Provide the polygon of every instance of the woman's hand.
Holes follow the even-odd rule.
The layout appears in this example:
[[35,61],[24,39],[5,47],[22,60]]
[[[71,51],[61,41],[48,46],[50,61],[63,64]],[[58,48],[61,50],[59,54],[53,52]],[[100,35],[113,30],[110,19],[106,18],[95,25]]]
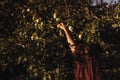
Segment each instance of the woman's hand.
[[64,24],[65,23],[61,23],[57,25],[57,27],[63,30],[67,29],[66,28]]

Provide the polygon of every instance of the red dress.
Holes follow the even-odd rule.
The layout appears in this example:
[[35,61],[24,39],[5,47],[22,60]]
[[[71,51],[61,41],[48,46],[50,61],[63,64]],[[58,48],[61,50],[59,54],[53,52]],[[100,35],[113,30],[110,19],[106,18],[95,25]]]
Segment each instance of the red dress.
[[90,49],[88,45],[82,44],[77,45],[79,46],[70,46],[71,49],[74,55],[74,64],[75,62],[74,67],[74,72],[75,80],[101,80],[100,75],[100,74],[97,61],[95,58],[95,55],[91,54],[90,53]]

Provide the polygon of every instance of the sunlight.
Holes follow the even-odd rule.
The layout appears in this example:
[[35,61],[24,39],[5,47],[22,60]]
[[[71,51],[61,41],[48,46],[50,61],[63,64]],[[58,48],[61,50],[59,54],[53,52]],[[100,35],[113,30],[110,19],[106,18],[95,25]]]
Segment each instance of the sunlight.
[[[114,4],[118,2],[118,0],[103,0],[103,2],[107,2],[109,5],[110,3]],[[93,4],[91,5],[95,6],[96,4],[100,4],[101,2],[101,0],[94,0]]]

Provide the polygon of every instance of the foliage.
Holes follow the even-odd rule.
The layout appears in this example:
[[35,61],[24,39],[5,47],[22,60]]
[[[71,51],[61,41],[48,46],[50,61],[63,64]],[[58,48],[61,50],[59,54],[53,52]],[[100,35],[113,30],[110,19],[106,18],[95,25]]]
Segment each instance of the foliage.
[[[101,70],[102,68],[103,78],[105,80],[118,80],[119,76],[120,66],[119,62],[118,62],[120,58],[119,52],[120,42],[120,34],[119,36],[120,30],[120,5],[119,3],[112,6],[107,7],[107,5],[100,5],[92,6],[86,1],[88,0],[76,0],[76,3],[72,0],[20,0],[6,0],[0,2],[0,31],[1,29],[0,36],[0,75],[2,80],[6,80],[10,79],[11,80],[15,79],[18,80],[20,79],[25,80],[29,80],[33,79],[37,80],[64,80],[69,79],[67,80],[73,79],[72,68],[72,56],[69,49],[65,36],[62,30],[57,29],[57,24],[60,22],[64,22],[71,32],[71,35],[74,36],[75,41],[79,40],[79,34],[83,34],[82,39],[83,40],[88,43],[97,44],[100,46],[103,52],[100,55],[100,59],[99,59]],[[115,74],[110,77],[111,74]],[[117,77],[116,74],[118,74],[119,75]],[[110,8],[113,7],[113,9]]]

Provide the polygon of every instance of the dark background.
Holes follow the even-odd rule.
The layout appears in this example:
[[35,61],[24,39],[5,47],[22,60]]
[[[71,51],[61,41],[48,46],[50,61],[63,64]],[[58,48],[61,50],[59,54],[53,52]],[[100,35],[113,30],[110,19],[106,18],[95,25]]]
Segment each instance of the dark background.
[[92,0],[36,0],[2,0],[0,3],[0,76],[1,80],[73,80],[73,74],[72,70],[73,66],[73,59],[70,51],[64,34],[62,30],[59,29],[55,26],[60,22],[64,22],[71,32],[71,34],[77,42],[79,39],[78,35],[81,33],[83,35],[82,40],[92,45],[95,45],[97,50],[93,50],[93,53],[98,53],[97,58],[99,62],[99,66],[101,69],[102,76],[102,80],[120,80],[120,62],[119,64],[120,58],[120,2],[111,5],[104,2],[99,3],[95,6],[92,6]]

